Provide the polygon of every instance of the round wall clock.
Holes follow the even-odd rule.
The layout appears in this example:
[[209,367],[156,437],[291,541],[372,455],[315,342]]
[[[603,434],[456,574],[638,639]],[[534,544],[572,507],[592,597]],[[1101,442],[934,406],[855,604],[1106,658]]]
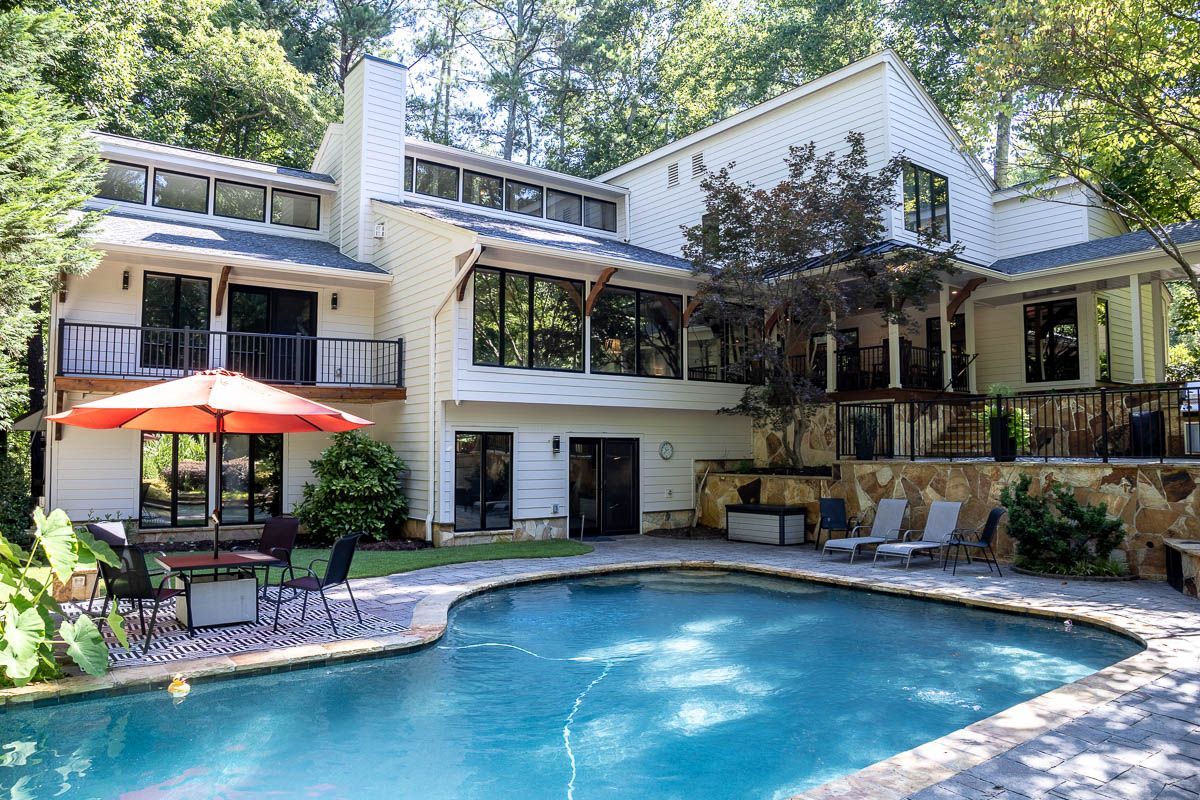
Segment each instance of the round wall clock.
[[659,451],[660,457],[665,460],[668,460],[672,458],[674,454],[674,448],[672,443],[668,441],[664,441],[660,444]]

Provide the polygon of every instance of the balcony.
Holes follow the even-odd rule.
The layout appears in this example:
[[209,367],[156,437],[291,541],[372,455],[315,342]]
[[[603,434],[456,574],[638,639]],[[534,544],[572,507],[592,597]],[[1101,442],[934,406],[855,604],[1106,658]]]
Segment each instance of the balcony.
[[268,383],[290,386],[299,394],[314,399],[373,401],[404,399],[403,340],[376,340],[142,327],[61,321],[58,326],[56,389],[76,391],[122,391],[161,380],[177,378],[202,369],[225,368]]

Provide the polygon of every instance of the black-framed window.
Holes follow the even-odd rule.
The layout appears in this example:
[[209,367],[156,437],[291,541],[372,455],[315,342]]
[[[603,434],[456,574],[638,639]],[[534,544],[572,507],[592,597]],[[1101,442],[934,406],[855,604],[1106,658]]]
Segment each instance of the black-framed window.
[[459,169],[453,166],[417,159],[415,163],[414,174],[414,192],[420,194],[447,200],[457,201],[459,197]]
[[572,371],[583,371],[583,322],[584,282],[576,280],[489,268],[476,268],[474,280],[473,344],[474,363],[480,365]]
[[1025,366],[1026,381],[1030,383],[1056,381],[1078,380],[1080,376],[1078,306],[1075,298],[1025,304],[1024,311]]
[[142,327],[165,330],[142,330],[141,365],[146,368],[182,369],[203,369],[208,367],[208,331],[210,324],[211,298],[211,282],[209,278],[178,275],[146,271],[143,278],[142,307]]
[[904,220],[905,228],[910,231],[926,234],[945,241],[950,241],[948,181],[946,177],[906,161],[903,166]]
[[582,224],[582,195],[549,188],[547,192],[546,201],[546,218],[553,220],[576,225]]
[[222,442],[222,523],[260,523],[282,512],[282,456],[283,438],[281,434],[264,434],[246,435],[226,434]]
[[203,434],[178,434],[151,432],[142,432],[140,481],[139,524],[141,528],[163,528],[207,525],[208,512],[208,436]]
[[512,528],[513,486],[513,435],[509,433],[479,432],[455,432],[454,492],[455,531],[500,530]]
[[507,179],[505,187],[505,209],[510,212],[539,217],[543,215],[543,187],[538,185],[515,180]]
[[682,296],[634,289],[606,287],[598,297],[591,314],[591,371],[597,373],[639,375],[649,377],[678,378],[682,376],[681,362]]
[[1107,382],[1112,382],[1111,345],[1111,334],[1108,298],[1097,298],[1096,305],[1097,347],[1097,380]]
[[412,192],[414,188],[414,159],[410,156],[405,156],[404,161],[403,188],[408,191]]
[[688,380],[749,383],[759,376],[750,360],[754,349],[761,343],[763,334],[762,326],[723,323],[716,321],[706,324],[698,322],[694,318],[687,328],[688,364]]
[[617,203],[586,197],[584,203],[583,223],[587,227],[613,232],[617,231]]
[[274,189],[271,198],[271,223],[274,224],[316,230],[320,228],[320,199],[317,195]]
[[463,170],[463,202],[474,205],[495,209],[502,209],[504,201],[503,187],[504,183],[503,178],[469,170]]
[[267,187],[217,179],[214,183],[214,215],[242,220],[261,222],[265,221]]
[[141,204],[146,204],[148,170],[147,166],[108,161],[105,175],[100,182],[97,194],[98,198]]
[[154,176],[153,206],[204,214],[208,212],[209,178],[200,176],[160,169],[155,169]]

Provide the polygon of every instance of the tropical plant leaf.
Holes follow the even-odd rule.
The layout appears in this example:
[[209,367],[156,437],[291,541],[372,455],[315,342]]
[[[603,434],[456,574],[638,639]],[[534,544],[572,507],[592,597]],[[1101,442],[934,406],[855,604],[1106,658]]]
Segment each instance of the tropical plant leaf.
[[45,630],[43,619],[35,608],[27,608],[19,611],[13,604],[4,608],[3,629],[0,633],[0,665],[9,679],[18,686],[28,683],[38,666],[38,649],[44,640]]
[[119,558],[113,549],[106,543],[97,539],[86,529],[77,529],[75,534],[79,541],[90,554],[94,555],[96,560],[115,567],[119,567],[121,563]]
[[28,554],[19,546],[0,535],[0,564],[4,561],[14,564],[23,564],[28,558]]
[[80,617],[74,622],[64,621],[59,630],[60,635],[67,644],[67,654],[78,666],[90,675],[102,675],[108,667],[108,650],[100,632],[91,618],[85,615]]
[[36,509],[34,515],[39,541],[54,574],[59,581],[66,582],[74,571],[78,563],[77,540],[75,531],[65,512],[56,508],[47,518],[40,509]]
[[122,646],[127,649],[129,648],[129,643],[125,629],[123,616],[119,612],[115,603],[106,618],[106,622]]

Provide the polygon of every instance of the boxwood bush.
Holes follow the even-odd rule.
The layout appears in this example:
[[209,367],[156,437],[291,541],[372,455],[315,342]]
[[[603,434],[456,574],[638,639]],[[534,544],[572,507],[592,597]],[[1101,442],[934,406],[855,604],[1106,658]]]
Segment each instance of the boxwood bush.
[[311,464],[318,483],[305,485],[301,502],[295,509],[296,516],[304,523],[310,542],[328,543],[343,535],[360,532],[381,541],[398,534],[406,517],[408,502],[403,490],[402,476],[408,467],[388,444],[376,441],[358,431],[334,434],[331,445]]
[[1017,544],[1016,563],[1020,567],[1034,571],[1066,575],[1091,576],[1118,575],[1123,572],[1122,564],[1111,560],[1111,554],[1125,538],[1121,520],[1109,517],[1105,505],[1080,503],[1069,486],[1056,486],[1047,493],[1036,495],[1030,493],[1031,477],[1023,474],[1015,486],[1006,486],[1001,493],[1001,502],[1009,510],[1008,532]]

